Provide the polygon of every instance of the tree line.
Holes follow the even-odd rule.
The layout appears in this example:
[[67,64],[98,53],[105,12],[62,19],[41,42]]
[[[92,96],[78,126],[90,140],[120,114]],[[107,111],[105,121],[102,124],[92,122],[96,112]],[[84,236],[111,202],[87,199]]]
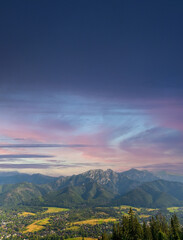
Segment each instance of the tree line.
[[177,217],[175,213],[172,217],[171,216],[170,222],[167,222],[166,218],[160,214],[159,214],[155,217],[151,217],[150,221],[146,222],[140,223],[137,217],[134,213],[130,207],[130,209],[128,215],[129,216],[123,216],[121,222],[116,224],[114,224],[112,232],[112,234],[103,233],[102,238],[102,240],[183,240],[183,229],[179,222],[179,221]]

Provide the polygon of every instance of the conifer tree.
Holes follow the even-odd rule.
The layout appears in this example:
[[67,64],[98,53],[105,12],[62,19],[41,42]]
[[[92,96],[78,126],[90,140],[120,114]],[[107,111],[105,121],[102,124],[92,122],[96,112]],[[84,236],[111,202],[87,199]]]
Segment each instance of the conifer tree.
[[[102,236],[102,240],[108,240],[108,237],[105,231]],[[83,239],[81,240],[84,240],[84,236]]]
[[143,224],[140,224],[137,217],[132,210],[131,208],[127,216],[123,216],[121,223],[115,224],[113,228],[113,231],[112,236],[108,235],[107,236],[103,236],[102,240],[183,240],[183,230],[180,225],[179,221],[176,215],[174,214],[171,219],[170,225],[168,225],[168,224],[165,217],[164,217],[160,214],[155,217],[151,218],[150,222],[146,223],[144,220]]
[[143,221],[142,230],[143,231],[142,238],[144,240],[152,240],[151,230],[150,229],[149,225],[148,225],[144,222]]
[[139,222],[132,209],[133,208],[130,208],[129,213],[129,240],[136,240],[141,239],[142,235],[142,228]]
[[160,227],[159,229],[157,218],[156,219],[152,216],[151,220],[150,221],[150,228],[152,236],[152,240],[158,240],[158,232],[160,231]]
[[167,235],[161,231],[159,231],[158,236],[158,240],[168,240]]
[[121,224],[120,232],[120,236],[122,240],[127,240],[129,235],[129,218],[125,216],[123,216]]
[[113,231],[112,240],[120,240],[120,236],[119,223],[113,226]]
[[159,222],[159,226],[161,231],[167,235],[168,233],[168,224],[166,218],[161,214],[158,215]]
[[180,232],[181,234],[180,224],[178,219],[175,213],[171,218],[170,233],[170,239],[173,240],[180,240]]

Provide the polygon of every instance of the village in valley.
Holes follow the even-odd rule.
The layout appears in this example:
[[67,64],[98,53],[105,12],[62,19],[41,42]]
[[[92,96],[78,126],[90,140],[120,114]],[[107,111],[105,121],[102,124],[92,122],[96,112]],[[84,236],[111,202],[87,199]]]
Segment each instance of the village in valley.
[[[50,239],[72,239],[78,239],[82,238],[89,239],[96,239],[101,238],[102,234],[105,232],[109,234],[112,233],[113,225],[121,221],[122,217],[128,215],[130,206],[125,206],[113,207],[101,207],[77,209],[78,208],[72,209],[53,207],[23,207],[12,209],[0,209],[0,239]],[[175,207],[159,210],[161,209],[139,208],[132,207],[133,212],[138,218],[141,223],[144,221],[148,222],[152,216],[156,216],[158,214],[164,214],[168,220],[174,212],[179,216],[179,220],[183,222],[183,208]]]

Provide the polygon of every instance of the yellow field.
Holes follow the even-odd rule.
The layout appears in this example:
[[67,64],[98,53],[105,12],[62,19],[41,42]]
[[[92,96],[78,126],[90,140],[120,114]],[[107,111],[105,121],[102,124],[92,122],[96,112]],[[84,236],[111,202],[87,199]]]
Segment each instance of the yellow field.
[[144,214],[138,216],[141,218],[147,218],[151,216],[149,215],[142,215]]
[[27,228],[24,232],[24,233],[31,232],[35,232],[41,230],[45,227],[45,225],[49,223],[49,218],[45,218],[34,222],[26,227]]
[[[82,240],[84,238],[80,237],[75,237],[77,238],[67,238],[67,240]],[[97,240],[97,238],[94,238],[84,237],[85,240]]]
[[109,218],[107,219],[91,219],[82,221],[74,222],[73,225],[87,225],[85,224],[93,225],[105,223],[110,222],[114,222],[117,220],[114,218]]
[[70,209],[62,208],[52,207],[48,207],[48,209],[43,213],[55,213],[60,212],[67,211]]
[[132,208],[132,209],[137,211],[141,211],[141,208],[134,207],[126,205],[123,205],[119,207],[121,210],[124,209],[128,209]]
[[146,208],[146,209],[148,212],[153,211],[160,210],[158,208],[154,209],[150,208]]
[[35,213],[27,212],[22,212],[24,213],[19,213],[19,216],[24,216],[25,217],[29,215],[35,215]]
[[177,212],[178,212],[178,211],[180,207],[171,207],[166,209],[168,210],[168,211],[172,213]]
[[70,230],[74,231],[79,229],[79,227],[77,226],[72,226],[70,227],[69,227],[65,230]]

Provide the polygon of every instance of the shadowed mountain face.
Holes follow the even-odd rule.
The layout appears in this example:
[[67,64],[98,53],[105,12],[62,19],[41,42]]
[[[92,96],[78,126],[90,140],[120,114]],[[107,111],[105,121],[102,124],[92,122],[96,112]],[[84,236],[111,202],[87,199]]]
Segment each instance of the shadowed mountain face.
[[5,174],[0,174],[0,179],[4,179],[4,181],[10,182],[14,181],[14,184],[4,184],[0,186],[0,205],[5,206],[22,205],[20,204],[29,205],[70,207],[93,206],[105,206],[126,204],[128,205],[144,207],[159,207],[178,206],[183,204],[183,183],[174,182],[170,182],[158,179],[158,177],[147,171],[141,171],[134,169],[124,172],[118,173],[109,169],[105,171],[101,170],[91,170],[82,174],[65,177],[54,178],[38,174],[29,175],[27,174],[20,174],[16,172]]
[[115,194],[123,194],[131,189],[141,184],[139,183],[141,182],[130,179],[128,176],[123,176],[123,174],[115,172],[109,169],[105,171],[101,170],[91,170],[82,174],[76,175],[72,175],[74,176],[64,178],[64,177],[59,178],[57,181],[52,184],[53,187],[57,189],[62,188],[68,186],[77,186],[89,180],[91,180],[95,182],[103,187],[109,191],[113,192]]
[[88,181],[79,185],[73,186],[73,185],[62,188],[59,190],[51,192],[45,197],[45,204],[49,205],[51,204],[56,206],[77,207],[86,205],[93,206],[104,206],[110,203],[111,199],[113,199],[115,195],[115,194],[102,187],[102,186],[95,182],[91,180],[88,180]]
[[167,181],[182,182],[183,184],[183,175],[178,175],[166,172],[167,171],[162,171],[158,172],[154,173],[154,174],[157,178],[167,180]]
[[138,187],[116,200],[116,205],[126,204],[134,206],[143,207],[151,207],[156,208],[175,206],[179,206],[183,204],[183,183],[164,181],[166,180],[158,180],[151,182],[145,183]]
[[152,173],[147,171],[140,171],[136,169],[130,169],[129,171],[123,172],[120,174],[127,177],[132,180],[142,182],[148,182],[153,181],[158,179],[159,178]]
[[34,200],[35,199],[39,199],[39,201],[43,201],[43,196],[47,194],[51,189],[47,186],[39,185],[35,185],[31,183],[20,183],[18,184],[12,184],[2,185],[0,188],[0,205],[11,206],[13,206],[23,204],[27,204]]

